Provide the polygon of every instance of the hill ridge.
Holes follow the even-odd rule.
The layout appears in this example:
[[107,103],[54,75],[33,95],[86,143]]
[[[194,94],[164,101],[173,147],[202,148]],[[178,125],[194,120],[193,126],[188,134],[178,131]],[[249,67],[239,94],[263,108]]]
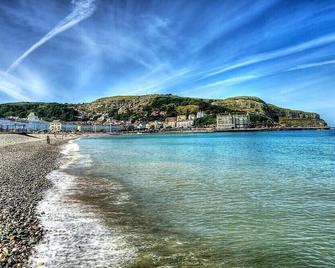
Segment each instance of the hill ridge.
[[184,115],[195,114],[199,111],[203,111],[207,115],[201,120],[200,126],[209,126],[215,124],[215,119],[217,114],[228,113],[249,113],[252,122],[254,126],[271,126],[276,125],[305,127],[306,126],[311,126],[315,127],[326,126],[326,122],[317,113],[283,108],[273,104],[267,103],[259,97],[253,96],[238,96],[221,99],[214,99],[187,97],[183,97],[171,94],[150,94],[146,95],[121,95],[99,98],[91,102],[79,104],[70,104],[35,102],[24,102],[0,104],[0,117],[16,116],[21,117],[26,117],[30,112],[34,112],[40,117],[48,121],[59,119],[65,121],[87,121],[92,122],[97,121],[101,123],[114,121],[135,122],[163,121],[168,117],[174,117],[178,115]]

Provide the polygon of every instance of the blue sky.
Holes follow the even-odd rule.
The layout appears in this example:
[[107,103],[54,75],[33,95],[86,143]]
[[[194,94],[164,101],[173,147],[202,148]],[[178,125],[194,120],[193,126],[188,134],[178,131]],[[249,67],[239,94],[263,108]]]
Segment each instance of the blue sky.
[[7,102],[28,100],[35,101],[86,102],[104,96],[133,94],[170,93],[185,96],[216,98],[243,95],[257,96],[269,102],[286,107],[318,112],[329,122],[335,126],[335,1],[313,0],[280,1],[270,0],[213,1],[187,0],[152,1],[138,0],[129,1],[93,0],[1,0],[0,11],[0,102]]

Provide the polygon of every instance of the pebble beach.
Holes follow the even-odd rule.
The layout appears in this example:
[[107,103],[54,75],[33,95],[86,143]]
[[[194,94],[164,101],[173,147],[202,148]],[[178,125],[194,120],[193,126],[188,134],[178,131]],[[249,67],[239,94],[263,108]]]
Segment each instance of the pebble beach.
[[46,136],[28,136],[16,134],[0,134],[0,240],[0,267],[27,267],[29,258],[33,253],[33,246],[40,241],[44,234],[44,230],[40,224],[36,210],[36,206],[43,196],[44,191],[50,186],[50,182],[46,179],[46,175],[53,170],[60,164],[58,160],[60,154],[58,145],[65,143],[70,137],[63,139],[58,139],[51,136],[51,144],[47,144],[46,140]]

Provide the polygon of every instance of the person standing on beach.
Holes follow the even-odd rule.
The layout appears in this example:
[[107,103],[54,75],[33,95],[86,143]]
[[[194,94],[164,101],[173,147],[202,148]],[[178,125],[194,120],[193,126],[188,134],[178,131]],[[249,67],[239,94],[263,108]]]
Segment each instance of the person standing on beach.
[[47,140],[47,144],[50,144],[50,139],[49,135],[47,135],[46,140]]

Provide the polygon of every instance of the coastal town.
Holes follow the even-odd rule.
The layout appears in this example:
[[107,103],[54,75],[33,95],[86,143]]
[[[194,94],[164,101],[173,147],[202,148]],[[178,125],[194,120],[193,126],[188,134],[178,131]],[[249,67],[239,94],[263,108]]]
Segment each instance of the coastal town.
[[279,130],[283,129],[312,128],[327,128],[327,124],[317,113],[283,108],[267,103],[258,97],[246,96],[233,97],[225,99],[203,99],[184,97],[168,94],[159,94],[155,95],[123,96],[116,96],[101,98],[92,102],[78,104],[29,102],[0,104],[0,132],[45,133],[108,133],[118,134],[123,133],[199,132],[232,131]]
[[288,128],[278,125],[258,128],[252,127],[249,113],[245,114],[239,114],[229,113],[216,115],[216,123],[206,128],[200,128],[195,126],[195,120],[206,117],[206,112],[200,111],[195,114],[183,115],[179,115],[175,117],[168,117],[163,121],[137,122],[121,121],[110,119],[105,120],[105,115],[101,115],[97,121],[92,121],[66,122],[59,120],[54,120],[50,122],[45,121],[32,112],[25,118],[12,117],[0,119],[0,132],[33,133],[115,133],[145,133],[168,132],[199,132],[232,131],[263,130],[298,129],[302,128],[298,126]]
[[[35,113],[31,112],[26,118],[11,117],[0,119],[0,130],[3,132],[9,132],[14,131],[18,132],[22,131],[33,132],[49,132],[53,133],[68,132],[100,132],[143,131],[149,131],[153,132],[160,131],[189,130],[201,130],[193,125],[195,120],[205,117],[206,113],[204,111],[200,111],[195,114],[183,115],[179,115],[175,117],[168,117],[163,121],[139,122],[131,122],[106,119],[104,114],[95,122],[90,121],[86,122],[82,121],[78,122],[63,122],[60,120],[54,120],[50,122],[45,121],[38,117]],[[249,114],[221,114],[216,116],[216,125],[206,128],[202,128],[202,130],[207,130],[242,129],[246,129],[250,127],[250,119]]]

